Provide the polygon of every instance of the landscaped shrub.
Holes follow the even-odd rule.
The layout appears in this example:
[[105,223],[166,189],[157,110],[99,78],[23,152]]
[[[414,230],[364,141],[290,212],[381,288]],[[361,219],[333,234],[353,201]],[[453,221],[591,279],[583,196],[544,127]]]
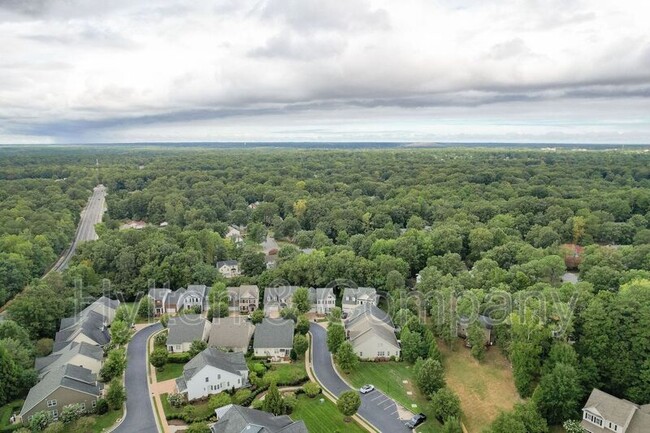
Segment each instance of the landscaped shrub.
[[169,363],[181,364],[185,364],[191,360],[189,353],[171,353],[173,354],[168,354],[167,361]]
[[252,392],[250,389],[241,389],[236,392],[232,398],[233,403],[236,404],[240,405],[245,401],[248,399]]
[[284,404],[285,413],[290,415],[297,404],[297,398],[295,393],[291,392],[284,394],[283,398]]
[[166,346],[167,340],[167,332],[161,332],[154,337],[154,345],[157,347],[162,347]]
[[185,403],[185,398],[183,394],[179,393],[172,393],[167,396],[167,400],[172,407],[179,408]]
[[95,409],[96,414],[101,415],[102,415],[108,412],[109,408],[108,402],[105,399],[101,398],[97,400],[97,401]]
[[321,387],[317,384],[311,381],[303,385],[303,390],[306,395],[311,398],[313,398],[317,396],[321,391]]
[[80,418],[85,414],[85,410],[80,403],[75,404],[71,404],[63,407],[62,411],[60,415],[60,420],[64,423],[70,423]]
[[211,396],[209,400],[210,409],[214,410],[220,407],[225,406],[233,402],[231,396],[224,392]]

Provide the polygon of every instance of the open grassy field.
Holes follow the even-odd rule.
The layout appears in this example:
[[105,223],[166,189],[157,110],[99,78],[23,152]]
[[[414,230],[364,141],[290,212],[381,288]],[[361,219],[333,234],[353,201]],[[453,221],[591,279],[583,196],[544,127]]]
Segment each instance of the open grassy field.
[[353,421],[349,422],[345,422],[342,415],[338,410],[336,405],[323,396],[318,396],[312,399],[303,394],[298,396],[298,402],[294,410],[290,416],[293,420],[303,420],[305,423],[310,433],[363,433],[366,431]]
[[372,384],[378,389],[391,397],[406,409],[414,413],[421,412],[427,414],[428,420],[417,429],[418,432],[433,433],[441,431],[441,425],[434,419],[429,402],[416,386],[413,377],[413,366],[405,362],[361,362],[357,368],[344,376],[349,383],[358,388],[366,384]]
[[513,409],[514,404],[522,401],[515,388],[510,364],[497,347],[493,347],[487,352],[486,359],[480,363],[472,357],[469,350],[462,345],[462,340],[457,340],[455,350],[451,351],[445,344],[438,343],[444,358],[443,362],[445,369],[447,385],[459,395],[463,412],[462,420],[470,433],[477,433],[482,431],[484,427],[490,424],[500,411]]
[[183,371],[184,364],[172,363],[167,363],[162,370],[160,369],[156,369],[156,378],[158,382],[164,381],[177,378],[182,375]]

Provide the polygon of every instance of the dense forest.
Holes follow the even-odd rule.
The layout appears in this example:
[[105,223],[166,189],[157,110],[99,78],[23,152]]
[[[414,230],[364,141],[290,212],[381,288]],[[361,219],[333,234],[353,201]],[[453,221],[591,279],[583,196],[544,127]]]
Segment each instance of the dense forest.
[[[177,288],[192,283],[212,284],[220,278],[215,268],[216,260],[239,259],[245,274],[230,284],[255,283],[263,287],[279,282],[314,287],[337,281],[379,288],[387,294],[385,305],[398,325],[412,323],[412,318],[427,316],[428,330],[444,341],[455,337],[456,315],[486,314],[497,322],[497,345],[512,361],[516,386],[522,397],[532,397],[550,425],[574,415],[594,386],[641,404],[650,403],[650,155],[638,153],[505,150],[264,150],[97,150],[61,151],[47,160],[31,154],[15,155],[16,163],[0,165],[1,242],[0,289],[11,295],[48,267],[73,234],[77,214],[96,182],[108,186],[108,213],[98,231],[100,240],[81,245],[69,269],[57,280],[34,283],[9,307],[9,316],[26,329],[32,339],[51,337],[67,305],[60,303],[35,308],[44,291],[68,291],[79,278],[89,290],[97,292],[104,277],[129,300],[146,291],[151,281]],[[259,243],[269,231],[281,243],[276,267],[267,270]],[[246,226],[246,243],[237,246],[225,237],[229,225]],[[119,230],[125,220],[142,220],[150,225],[142,230]],[[579,283],[563,282],[568,263],[578,275]]]

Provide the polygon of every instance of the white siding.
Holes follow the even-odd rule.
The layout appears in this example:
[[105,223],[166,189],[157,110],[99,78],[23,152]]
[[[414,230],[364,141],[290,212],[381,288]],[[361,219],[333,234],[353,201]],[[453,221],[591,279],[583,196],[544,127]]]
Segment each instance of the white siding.
[[243,372],[243,375],[236,375],[216,368],[211,366],[206,366],[187,382],[187,393],[188,400],[192,400],[214,394],[217,394],[225,390],[229,390],[233,388],[238,389],[244,386],[247,380],[248,372]]

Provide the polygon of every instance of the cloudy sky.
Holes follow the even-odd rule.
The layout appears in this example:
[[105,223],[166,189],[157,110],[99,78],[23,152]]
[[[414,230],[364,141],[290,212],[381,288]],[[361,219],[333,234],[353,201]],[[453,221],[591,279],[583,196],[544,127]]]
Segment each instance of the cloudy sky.
[[639,0],[241,0],[144,1],[128,0],[0,0],[0,143],[191,141],[459,141],[650,143],[650,2]]

